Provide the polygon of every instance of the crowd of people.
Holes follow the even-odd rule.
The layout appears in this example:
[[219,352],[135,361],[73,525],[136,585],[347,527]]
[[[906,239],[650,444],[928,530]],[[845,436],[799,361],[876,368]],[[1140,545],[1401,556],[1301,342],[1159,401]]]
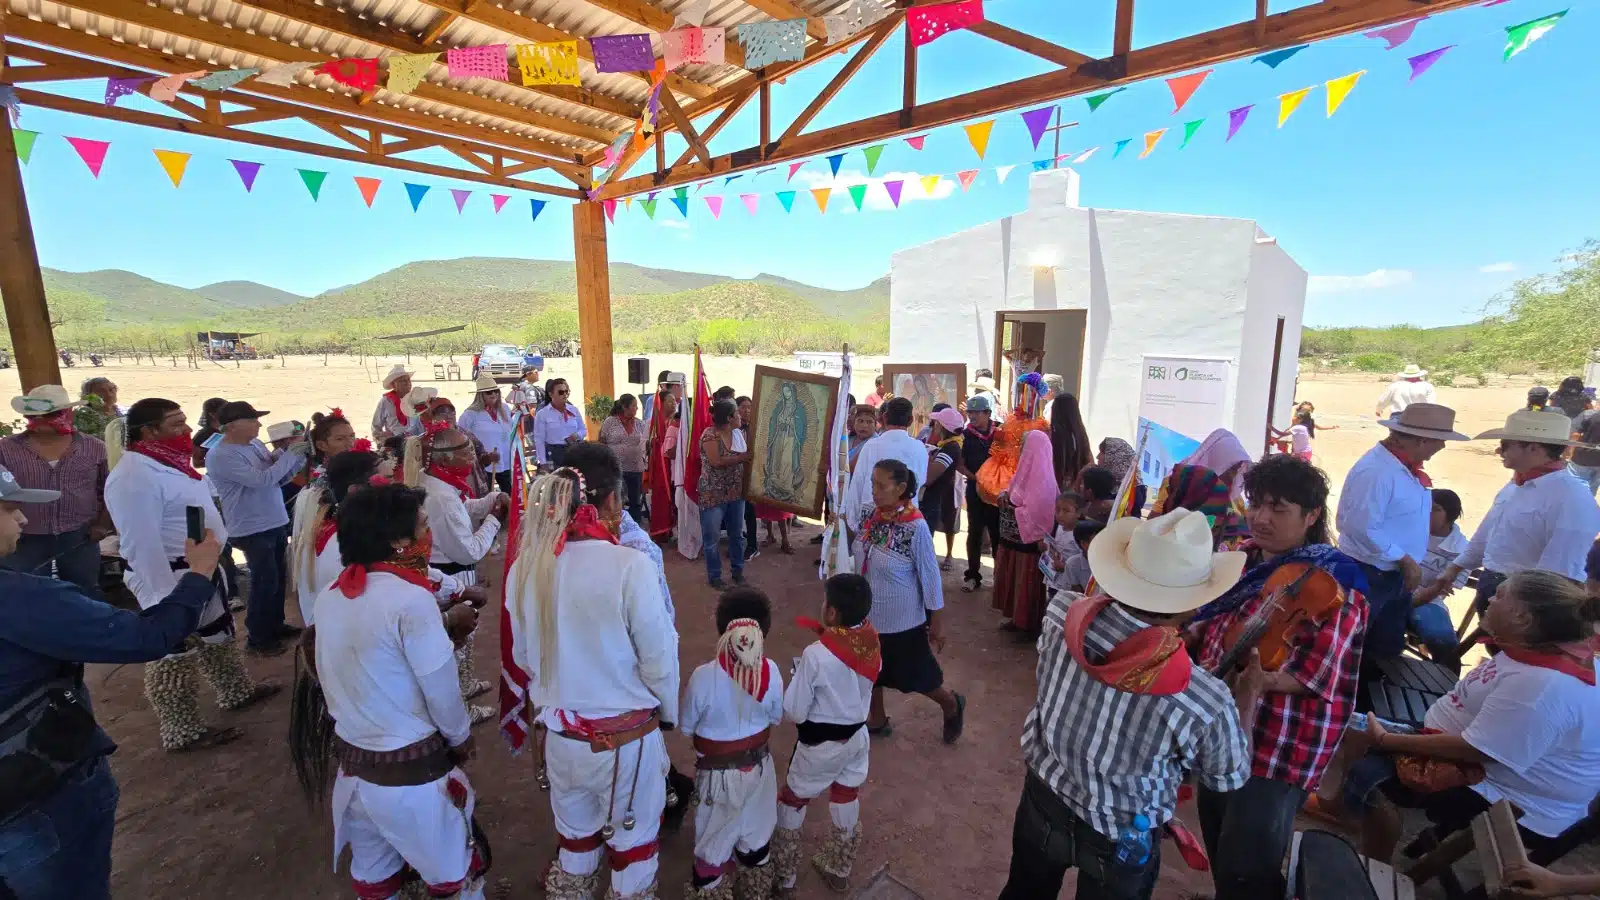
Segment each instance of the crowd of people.
[[[831,826],[810,867],[830,889],[846,891],[863,835],[860,800],[874,741],[892,737],[884,689],[924,696],[941,710],[944,743],[962,739],[968,700],[944,680],[944,583],[966,508],[965,594],[987,592],[1001,628],[1038,646],[1038,696],[1020,731],[1026,766],[1003,899],[1054,898],[1074,868],[1080,897],[1150,897],[1168,836],[1191,866],[1205,859],[1221,900],[1282,895],[1282,868],[1300,811],[1344,821],[1374,860],[1393,858],[1402,808],[1422,809],[1441,838],[1503,798],[1515,803],[1529,849],[1554,848],[1600,796],[1600,698],[1594,679],[1600,606],[1600,509],[1595,500],[1596,412],[1580,381],[1470,439],[1414,366],[1379,401],[1385,436],[1348,472],[1333,510],[1328,477],[1313,463],[1314,409],[1297,409],[1288,451],[1256,459],[1233,433],[1217,430],[1158,484],[1141,484],[1128,440],[1090,437],[1078,401],[1055,375],[1026,374],[1005,392],[982,370],[960,405],[936,404],[918,435],[913,404],[878,385],[860,405],[851,397],[825,526],[845,533],[853,563],[818,588],[819,617],[801,622],[818,638],[788,670],[765,655],[773,604],[745,575],[762,521],[779,552],[792,553],[790,513],[744,501],[754,425],[750,399],[721,388],[692,435],[682,373],[664,372],[649,397],[619,396],[592,440],[567,383],[531,367],[509,393],[483,375],[464,412],[398,365],[386,375],[366,439],[338,407],[295,422],[239,400],[208,400],[194,430],[178,402],[150,397],[120,408],[115,384],[95,378],[74,401],[60,384],[38,387],[12,402],[27,427],[0,442],[0,600],[11,614],[0,640],[0,708],[22,731],[0,737],[0,756],[15,773],[0,812],[0,877],[18,898],[107,898],[116,790],[82,677],[83,662],[140,662],[164,750],[193,753],[238,739],[199,714],[201,677],[224,709],[247,708],[282,690],[249,674],[244,661],[296,652],[289,748],[301,786],[328,801],[357,897],[482,897],[491,854],[466,766],[478,751],[471,728],[497,713],[472,701],[494,688],[472,666],[484,563],[505,548],[500,727],[526,738],[554,813],[558,852],[542,879],[547,897],[634,900],[658,897],[660,830],[693,815],[694,863],[682,895],[697,900],[792,898],[801,875],[801,827],[810,801],[827,793]],[[1490,654],[1430,710],[1422,729],[1370,715],[1362,688],[1407,647],[1456,672],[1463,662],[1445,597],[1471,579]],[[674,542],[717,590],[715,655],[680,680],[679,629],[661,550]],[[1453,441],[1492,441],[1511,478],[1468,538],[1459,494],[1434,485],[1424,465]],[[105,603],[102,542],[121,562],[138,614]],[[781,778],[771,750],[775,728],[793,722],[799,742]],[[694,777],[673,769],[665,741],[676,730],[693,742]],[[1576,884],[1536,868],[1517,874],[1533,893]],[[1199,840],[1175,816],[1189,793],[1197,795]],[[104,440],[78,427],[87,405]],[[56,847],[20,855],[49,831]],[[243,651],[232,611],[242,598]]]

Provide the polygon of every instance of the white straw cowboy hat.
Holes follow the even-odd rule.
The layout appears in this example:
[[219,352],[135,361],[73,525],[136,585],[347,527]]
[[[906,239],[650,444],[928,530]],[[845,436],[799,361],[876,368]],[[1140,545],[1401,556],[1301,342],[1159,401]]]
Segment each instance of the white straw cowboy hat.
[[1592,446],[1571,440],[1571,422],[1565,414],[1557,410],[1523,410],[1512,413],[1507,419],[1504,427],[1487,431],[1476,436],[1475,440],[1501,440],[1585,448]]
[[402,401],[414,408],[420,407],[425,405],[438,396],[438,389],[431,387],[414,387]]
[[387,390],[392,388],[394,381],[400,378],[405,377],[413,376],[416,372],[407,369],[402,365],[396,364],[384,378],[381,385]]
[[992,377],[986,376],[979,376],[969,385],[969,394],[976,394],[985,392],[992,393],[996,393],[996,382]]
[[1441,405],[1428,403],[1415,403],[1377,424],[1397,433],[1446,441],[1460,441],[1471,440],[1465,435],[1454,431],[1455,410]]
[[1398,377],[1405,378],[1424,378],[1428,374],[1427,370],[1421,368],[1415,363],[1406,366],[1398,375]]
[[81,405],[82,401],[73,401],[63,386],[57,385],[41,385],[21,396],[13,398],[11,404],[14,410],[25,417],[35,417],[48,415]]
[[1221,596],[1240,579],[1247,556],[1242,552],[1213,553],[1214,539],[1208,517],[1200,512],[1181,509],[1150,520],[1128,517],[1113,521],[1089,544],[1088,555],[1091,571],[1098,586],[1125,606],[1157,614],[1172,615],[1191,611]]
[[304,432],[304,427],[301,422],[291,421],[273,423],[267,429],[268,443],[276,443],[287,440]]
[[497,391],[501,389],[500,385],[493,376],[487,373],[481,373],[475,380],[475,392],[478,393]]

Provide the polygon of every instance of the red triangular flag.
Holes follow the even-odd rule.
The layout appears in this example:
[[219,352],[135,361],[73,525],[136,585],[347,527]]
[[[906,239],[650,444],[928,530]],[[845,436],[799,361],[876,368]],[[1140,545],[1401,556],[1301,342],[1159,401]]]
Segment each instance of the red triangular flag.
[[1211,73],[1211,68],[1198,72],[1167,79],[1167,83],[1172,93],[1175,103],[1174,114],[1183,108],[1195,92]]
[[95,177],[98,178],[110,144],[110,142],[67,136],[66,139]]
[[377,178],[359,176],[355,176],[354,179],[367,206],[371,208],[378,190],[381,184],[381,180]]
[[609,222],[614,224],[615,218],[615,212],[617,201],[613,199],[605,199],[602,204],[605,214]]

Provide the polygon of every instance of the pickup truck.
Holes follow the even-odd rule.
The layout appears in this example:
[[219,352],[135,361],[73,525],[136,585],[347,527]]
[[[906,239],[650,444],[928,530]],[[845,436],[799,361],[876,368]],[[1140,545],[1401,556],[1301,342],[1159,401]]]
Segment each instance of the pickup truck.
[[483,347],[478,355],[474,370],[474,377],[487,373],[499,381],[519,381],[522,375],[523,355],[521,348],[512,345],[490,344]]

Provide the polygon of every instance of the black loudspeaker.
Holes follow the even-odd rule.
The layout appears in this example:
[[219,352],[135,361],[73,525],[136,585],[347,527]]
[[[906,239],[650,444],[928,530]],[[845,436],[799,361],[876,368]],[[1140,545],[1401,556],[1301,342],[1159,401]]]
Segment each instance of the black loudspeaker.
[[645,357],[633,357],[628,359],[628,382],[632,384],[646,384],[650,383],[649,364],[649,359]]

